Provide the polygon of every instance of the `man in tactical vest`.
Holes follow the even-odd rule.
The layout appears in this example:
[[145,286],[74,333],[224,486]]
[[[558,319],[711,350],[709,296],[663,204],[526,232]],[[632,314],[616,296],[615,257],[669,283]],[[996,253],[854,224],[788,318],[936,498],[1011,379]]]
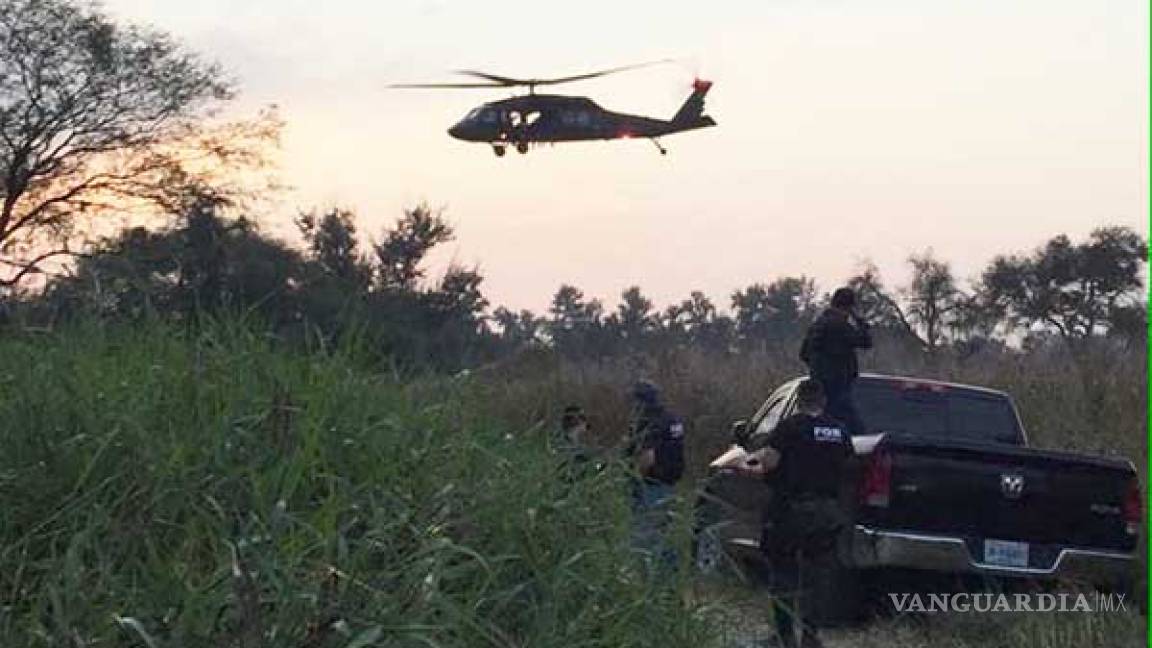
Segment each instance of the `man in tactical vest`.
[[633,538],[635,547],[645,552],[664,569],[675,568],[676,555],[666,537],[675,485],[681,477],[684,469],[684,426],[681,420],[667,410],[657,387],[651,381],[643,380],[634,384],[631,395],[634,404],[626,450],[633,469]]
[[770,479],[773,485],[773,497],[768,515],[770,523],[761,539],[761,549],[771,566],[774,590],[774,614],[782,646],[797,646],[795,622],[799,621],[802,646],[819,646],[815,628],[805,621],[805,612],[800,605],[804,586],[803,569],[812,559],[834,550],[838,534],[848,521],[839,500],[847,463],[853,452],[850,436],[844,424],[824,414],[825,394],[819,381],[807,379],[798,384],[796,395],[798,412],[780,422],[768,438],[754,444],[743,466],[746,473]]

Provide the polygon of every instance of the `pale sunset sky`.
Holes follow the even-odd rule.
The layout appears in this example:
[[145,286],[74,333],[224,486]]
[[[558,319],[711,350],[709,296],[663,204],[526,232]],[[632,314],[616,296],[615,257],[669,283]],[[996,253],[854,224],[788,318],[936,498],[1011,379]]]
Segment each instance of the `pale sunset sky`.
[[[222,65],[240,82],[242,111],[275,102],[287,124],[281,155],[282,179],[294,188],[263,221],[267,230],[288,239],[296,208],[340,206],[355,209],[367,238],[419,201],[443,208],[458,237],[434,258],[433,276],[449,261],[481,266],[492,303],[543,311],[561,282],[573,283],[613,307],[622,289],[637,283],[660,308],[700,289],[726,310],[732,290],[786,275],[809,275],[827,292],[870,258],[890,285],[904,282],[907,255],[930,248],[964,280],[975,276],[995,253],[1029,250],[1060,232],[1082,240],[1094,226],[1120,223],[1148,233],[1148,3],[1144,0],[787,0],[688,2],[433,0],[106,0],[112,15],[156,25]],[[556,92],[589,96],[608,109],[669,118],[683,101],[696,74],[715,81],[706,110],[720,126],[665,138],[666,157],[645,140],[569,144],[496,158],[488,146],[454,141],[444,131],[473,106],[510,95],[503,90],[389,90],[389,83],[453,81],[451,70],[466,68],[524,77],[560,76],[661,58],[678,58],[679,63],[556,88]]]

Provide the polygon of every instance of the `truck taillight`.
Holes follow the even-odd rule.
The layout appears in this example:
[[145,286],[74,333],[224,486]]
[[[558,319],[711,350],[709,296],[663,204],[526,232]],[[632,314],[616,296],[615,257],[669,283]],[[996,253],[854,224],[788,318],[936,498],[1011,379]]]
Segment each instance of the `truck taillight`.
[[1127,527],[1127,532],[1132,535],[1139,535],[1143,516],[1143,494],[1140,485],[1139,479],[1134,477],[1130,481],[1123,503],[1123,514]]
[[892,464],[891,455],[885,452],[878,452],[873,454],[864,472],[860,492],[860,503],[867,506],[880,507],[889,507],[891,486]]

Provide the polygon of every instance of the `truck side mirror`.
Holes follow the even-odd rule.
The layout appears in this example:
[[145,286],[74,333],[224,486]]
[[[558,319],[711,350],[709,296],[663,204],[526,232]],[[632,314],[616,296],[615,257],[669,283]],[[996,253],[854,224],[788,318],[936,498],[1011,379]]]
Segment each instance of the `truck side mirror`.
[[738,420],[733,423],[731,427],[731,439],[733,444],[744,447],[747,442],[749,437],[748,422],[745,420]]

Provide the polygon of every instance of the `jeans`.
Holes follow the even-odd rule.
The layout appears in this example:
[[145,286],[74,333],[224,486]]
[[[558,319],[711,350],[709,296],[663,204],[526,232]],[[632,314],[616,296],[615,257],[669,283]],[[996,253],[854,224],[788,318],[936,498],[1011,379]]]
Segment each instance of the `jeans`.
[[850,384],[843,387],[826,391],[826,403],[824,411],[826,415],[839,421],[845,425],[850,435],[859,435],[865,433],[862,422],[856,411],[852,394],[852,386]]
[[644,561],[650,569],[654,567],[658,573],[669,573],[675,570],[678,556],[675,549],[669,541],[669,536],[673,498],[675,491],[674,486],[641,479],[633,484],[632,519],[632,548],[644,556]]

